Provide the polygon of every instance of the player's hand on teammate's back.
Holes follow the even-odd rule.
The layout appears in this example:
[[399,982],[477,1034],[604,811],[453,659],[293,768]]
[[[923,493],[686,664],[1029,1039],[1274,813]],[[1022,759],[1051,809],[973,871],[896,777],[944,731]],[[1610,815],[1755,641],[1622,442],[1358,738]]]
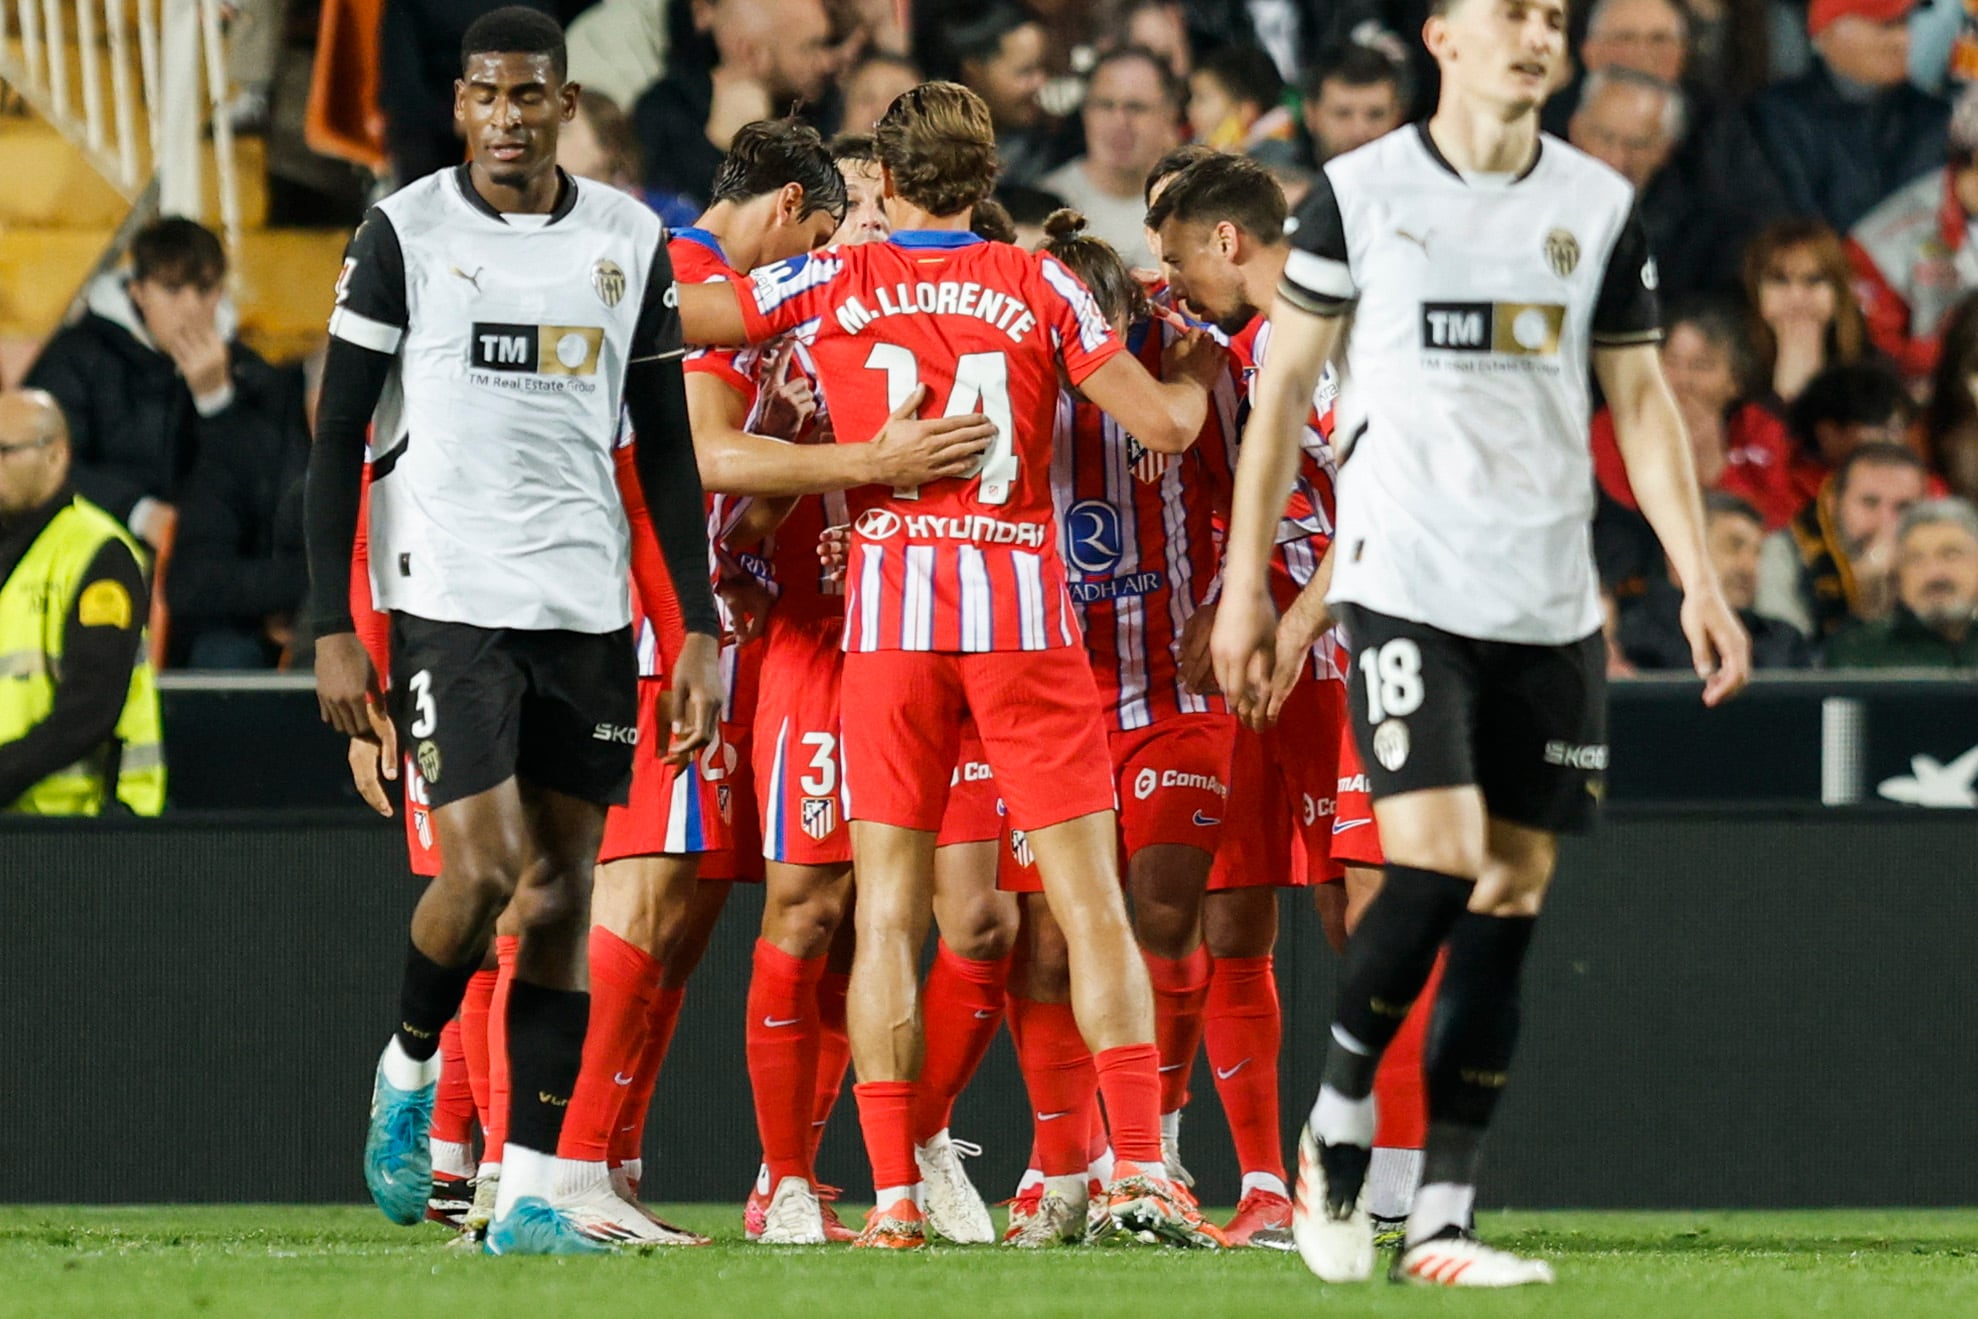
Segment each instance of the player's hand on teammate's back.
[[1163,351],[1163,380],[1190,379],[1207,390],[1212,390],[1228,368],[1229,354],[1222,344],[1204,330],[1192,329],[1167,344]]
[[314,666],[321,718],[342,736],[364,740],[381,741],[371,703],[381,694],[378,678],[362,642],[354,631],[321,636],[316,645]]
[[1683,631],[1691,646],[1696,672],[1705,682],[1703,702],[1712,708],[1732,698],[1748,684],[1752,670],[1750,635],[1721,594],[1713,590],[1686,593],[1680,614]]
[[1221,690],[1217,683],[1210,651],[1211,634],[1217,613],[1217,603],[1212,601],[1199,606],[1189,617],[1182,629],[1178,659],[1180,681],[1186,689],[1200,696],[1217,695]]
[[1211,634],[1211,654],[1217,680],[1233,713],[1255,729],[1265,725],[1276,660],[1276,613],[1268,594],[1260,588],[1254,595],[1224,595]]
[[949,417],[921,419],[916,414],[927,393],[925,385],[916,387],[890,414],[888,421],[870,445],[873,468],[869,481],[902,489],[970,475],[997,433],[996,425],[985,416],[971,412]]
[[682,767],[696,753],[717,741],[719,734],[719,717],[722,704],[722,685],[719,668],[719,647],[714,637],[701,633],[688,633],[676,661],[671,697],[671,737],[664,761]]

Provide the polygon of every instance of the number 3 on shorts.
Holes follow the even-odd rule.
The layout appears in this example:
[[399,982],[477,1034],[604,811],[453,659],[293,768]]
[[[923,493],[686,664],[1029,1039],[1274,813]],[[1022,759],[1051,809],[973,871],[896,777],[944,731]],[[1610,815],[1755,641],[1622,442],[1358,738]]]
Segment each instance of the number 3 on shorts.
[[1369,724],[1377,724],[1390,717],[1407,717],[1421,707],[1424,697],[1420,649],[1413,639],[1404,637],[1392,640],[1382,646],[1367,648],[1359,656],[1359,667],[1366,680]]
[[430,670],[421,670],[414,674],[407,686],[412,696],[415,716],[407,731],[410,737],[420,739],[430,737],[436,726],[437,714],[431,691],[432,680]]

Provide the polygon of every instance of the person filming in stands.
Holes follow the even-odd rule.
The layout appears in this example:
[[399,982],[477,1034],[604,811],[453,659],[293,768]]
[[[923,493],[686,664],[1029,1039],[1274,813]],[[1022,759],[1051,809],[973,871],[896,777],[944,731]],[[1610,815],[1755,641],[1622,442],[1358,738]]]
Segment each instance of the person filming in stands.
[[[713,739],[721,696],[704,508],[687,419],[677,295],[663,227],[651,211],[612,187],[573,179],[555,166],[559,130],[578,110],[561,28],[538,12],[511,6],[484,15],[466,33],[454,104],[470,161],[420,179],[372,209],[350,243],[338,289],[307,494],[317,687],[323,718],[343,735],[383,741],[382,764],[395,767],[402,735],[427,786],[443,862],[415,910],[400,991],[398,1026],[378,1065],[365,1156],[366,1183],[381,1210],[401,1225],[423,1218],[433,1178],[427,1132],[439,1068],[438,1039],[486,956],[497,918],[512,905],[520,939],[506,1018],[512,1099],[499,1192],[484,1247],[489,1254],[583,1254],[612,1250],[610,1223],[585,1206],[613,1201],[605,1163],[557,1157],[560,1133],[579,1070],[589,1014],[587,942],[591,880],[608,806],[625,802],[637,733],[637,662],[629,627],[629,534],[613,467],[622,414],[637,432],[637,478],[675,591],[685,637],[674,665],[670,755],[684,760]],[[368,427],[372,446],[369,538],[374,600],[391,615],[392,722],[381,717],[379,683],[346,603]]]
[[1750,643],[1712,572],[1688,443],[1658,360],[1657,276],[1624,178],[1538,128],[1537,112],[1565,57],[1565,0],[1437,0],[1422,31],[1442,77],[1433,118],[1327,162],[1289,229],[1293,246],[1272,318],[1274,338],[1239,461],[1222,602],[1210,643],[1218,682],[1241,717],[1257,722],[1271,688],[1276,644],[1267,566],[1315,384],[1329,357],[1344,363],[1335,441],[1344,449],[1330,600],[1352,639],[1350,702],[1387,861],[1383,885],[1348,942],[1321,1091],[1302,1137],[1293,1236],[1308,1267],[1329,1283],[1367,1280],[1376,1257],[1365,1198],[1376,1067],[1442,950],[1448,954],[1426,1057],[1430,1120],[1423,1177],[1393,1274],[1412,1283],[1471,1287],[1551,1282],[1550,1266],[1483,1245],[1470,1227],[1481,1144],[1509,1071],[1519,1024],[1519,975],[1556,858],[1556,837],[1590,823],[1607,759],[1601,609],[1590,548],[1589,365],[1610,402],[1628,477],[1686,592],[1681,619],[1708,706],[1732,697],[1748,680]]

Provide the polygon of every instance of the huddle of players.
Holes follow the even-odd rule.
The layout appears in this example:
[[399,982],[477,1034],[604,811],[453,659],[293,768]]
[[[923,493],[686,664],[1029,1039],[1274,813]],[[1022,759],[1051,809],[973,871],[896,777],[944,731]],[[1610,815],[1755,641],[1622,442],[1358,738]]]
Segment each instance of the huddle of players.
[[[1329,636],[1308,636],[1274,728],[1243,729],[1217,696],[1204,651],[1238,441],[1269,327],[1261,312],[1286,256],[1283,197],[1269,174],[1237,158],[1186,147],[1158,165],[1147,182],[1157,252],[1167,242],[1172,281],[1150,293],[1073,215],[1054,217],[1043,249],[1090,290],[1113,333],[1156,376],[1199,348],[1181,311],[1218,330],[1207,423],[1179,453],[1150,450],[1073,389],[1056,400],[1049,475],[1060,556],[1104,711],[1125,881],[1152,990],[1159,1061],[1162,1164],[1186,1195],[1177,1137],[1196,1055],[1205,1041],[1244,1177],[1233,1220],[1194,1230],[1198,1243],[1290,1249],[1291,1206],[1279,1140],[1276,887],[1313,885],[1333,933],[1377,881],[1379,845],[1345,713],[1344,660]],[[750,1240],[796,1244],[855,1239],[820,1195],[812,1160],[851,1057],[845,1026],[852,861],[839,750],[844,579],[845,493],[821,486],[833,473],[740,471],[730,483],[706,456],[736,431],[812,446],[833,441],[811,350],[796,336],[746,349],[700,349],[688,358],[689,407],[711,490],[710,533],[727,624],[721,741],[681,766],[664,758],[665,678],[682,639],[667,577],[641,527],[629,442],[619,450],[620,487],[632,517],[641,698],[631,800],[608,813],[590,943],[592,1018],[558,1153],[608,1163],[626,1211],[593,1215],[599,1236],[657,1245],[706,1241],[637,1209],[645,1118],[690,977],[733,881],[770,883],[750,981],[747,1052],[764,1160],[743,1212]],[[966,733],[938,833],[935,906],[943,937],[921,998],[927,1048],[910,1099],[913,1143],[929,1228],[954,1242],[989,1242],[994,1230],[947,1131],[949,1110],[1006,1019],[1030,1093],[1036,1140],[1004,1240],[1032,1247],[1105,1234],[1112,1163],[1094,1063],[1071,1007],[1071,962],[1022,830],[1012,831],[981,745]],[[669,238],[676,280],[732,280],[819,247],[885,238],[878,160],[870,137],[824,143],[800,125],[759,122],[739,134],[706,217]],[[434,1115],[431,1218],[484,1232],[499,1179],[509,1087],[502,1027],[517,939],[497,936],[497,967],[478,972],[442,1042],[441,1088]],[[1381,1070],[1382,1125],[1372,1177],[1378,1218],[1405,1218],[1424,1127],[1419,1048],[1428,994]],[[1324,393],[1312,408],[1300,481],[1281,528],[1272,578],[1288,611],[1324,556],[1332,524],[1331,418]],[[439,867],[417,759],[406,756],[407,830],[416,873]],[[1225,223],[1277,256],[1240,276],[1208,249]],[[986,430],[969,413],[943,429],[953,467],[974,461]],[[376,661],[384,669],[383,622],[364,599]],[[987,210],[975,227],[1009,243]],[[351,579],[369,596],[363,548]]]

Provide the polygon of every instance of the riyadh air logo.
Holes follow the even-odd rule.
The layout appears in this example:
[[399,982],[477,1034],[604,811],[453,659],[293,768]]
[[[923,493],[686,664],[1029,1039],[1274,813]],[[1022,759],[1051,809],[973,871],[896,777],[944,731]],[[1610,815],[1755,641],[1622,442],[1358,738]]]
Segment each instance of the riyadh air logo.
[[867,511],[858,518],[855,528],[859,536],[875,540],[885,540],[897,535],[901,528],[901,520],[898,514],[886,509],[876,508]]
[[1974,781],[1978,779],[1978,746],[1974,746],[1948,764],[1942,764],[1929,755],[1917,754],[1910,759],[1911,775],[1888,778],[1878,785],[1878,793],[1883,799],[1904,804],[1935,808],[1978,808],[1978,791],[1974,791]]
[[1067,561],[1078,572],[1092,576],[1104,576],[1118,565],[1123,555],[1123,526],[1117,508],[1103,500],[1085,499],[1074,504],[1065,512],[1064,537]]

